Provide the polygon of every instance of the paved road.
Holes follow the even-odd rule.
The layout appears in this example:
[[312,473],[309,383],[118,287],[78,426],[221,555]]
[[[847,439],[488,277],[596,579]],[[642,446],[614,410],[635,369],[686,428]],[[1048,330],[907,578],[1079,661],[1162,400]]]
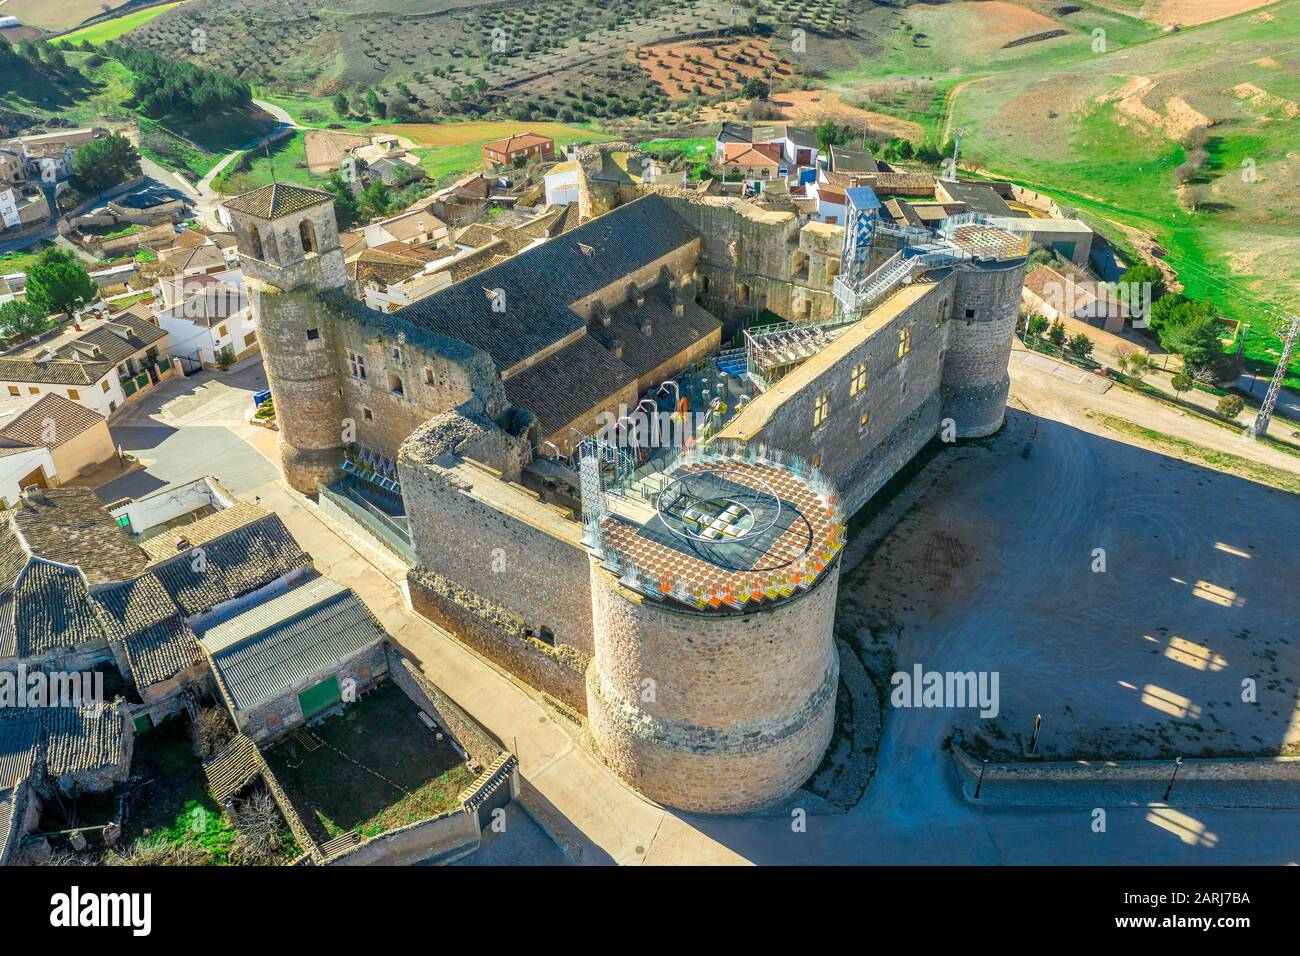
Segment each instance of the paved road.
[[264,135],[256,138],[224,156],[197,184],[196,217],[200,222],[216,227],[220,225],[217,219],[215,210],[221,198],[212,188],[213,180],[244,152],[261,147],[265,143],[279,136],[287,129],[302,129],[285,110],[266,101],[254,100],[254,104],[275,118],[278,122],[277,126]]
[[209,474],[216,476],[233,494],[244,494],[278,477],[279,471],[250,439],[266,444],[273,436],[245,423],[255,392],[267,387],[259,358],[254,358],[225,373],[207,370],[192,377],[166,380],[139,402],[127,407],[109,426],[115,441],[147,466],[97,488],[101,500],[108,501],[127,496],[139,497],[166,485]]

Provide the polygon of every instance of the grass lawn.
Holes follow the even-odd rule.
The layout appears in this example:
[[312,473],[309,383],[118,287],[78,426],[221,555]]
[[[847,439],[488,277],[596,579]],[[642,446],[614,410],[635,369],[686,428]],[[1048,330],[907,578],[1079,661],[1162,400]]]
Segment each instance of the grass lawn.
[[35,265],[41,253],[50,243],[38,242],[21,251],[13,252],[0,255],[0,276],[18,272],[26,272]]
[[268,184],[274,181],[307,185],[319,185],[324,181],[322,177],[317,177],[308,170],[305,149],[305,132],[300,130],[289,136],[282,138],[269,146],[269,157],[265,146],[245,154],[249,168],[241,170],[243,159],[234,162],[216,178],[213,185],[216,190],[223,193],[247,191]]
[[652,155],[661,155],[672,158],[684,155],[691,163],[690,180],[699,180],[704,174],[714,154],[716,140],[706,137],[693,137],[676,139],[657,139],[638,144]]
[[418,718],[416,705],[390,680],[360,702],[312,730],[327,745],[309,753],[290,738],[266,754],[270,766],[314,836],[321,841],[349,831],[370,837],[453,810],[459,806],[457,796],[475,779],[460,755],[446,739],[440,741]]
[[181,4],[177,2],[162,4],[103,21],[74,31],[58,38],[52,42],[60,44],[70,42],[80,43],[88,40],[95,45],[114,40],[133,29]]

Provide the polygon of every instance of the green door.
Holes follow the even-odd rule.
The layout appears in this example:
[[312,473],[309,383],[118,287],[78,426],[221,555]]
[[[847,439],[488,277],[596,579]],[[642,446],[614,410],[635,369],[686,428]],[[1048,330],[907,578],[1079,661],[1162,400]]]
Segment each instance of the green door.
[[309,720],[316,715],[332,707],[341,700],[341,695],[337,676],[332,676],[300,693],[298,697],[303,714],[305,719]]

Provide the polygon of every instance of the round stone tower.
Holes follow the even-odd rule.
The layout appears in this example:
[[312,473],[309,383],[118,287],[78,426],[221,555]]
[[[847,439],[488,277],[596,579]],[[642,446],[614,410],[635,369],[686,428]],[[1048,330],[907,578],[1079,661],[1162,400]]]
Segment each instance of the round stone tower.
[[608,764],[624,781],[657,802],[693,813],[739,813],[771,805],[795,792],[815,771],[832,737],[839,662],[832,636],[844,519],[833,488],[805,463],[731,448],[685,453],[655,480],[660,490],[641,498],[635,485],[625,494],[609,496],[608,514],[585,514],[591,551],[594,656],[586,674],[589,728]]
[[1009,387],[1008,363],[1017,320],[1026,268],[1026,258],[1018,256],[979,261],[958,270],[952,308],[947,326],[947,340],[942,373],[942,417],[954,420],[958,438],[982,437],[996,432],[1003,422]]
[[343,457],[346,411],[340,388],[338,360],[330,341],[337,335],[320,292],[341,289],[347,281],[331,194],[297,185],[275,183],[234,198],[223,204],[233,225],[244,278],[257,327],[280,434],[280,450],[285,478],[291,487],[303,493],[316,493],[318,482],[329,483],[339,476]]

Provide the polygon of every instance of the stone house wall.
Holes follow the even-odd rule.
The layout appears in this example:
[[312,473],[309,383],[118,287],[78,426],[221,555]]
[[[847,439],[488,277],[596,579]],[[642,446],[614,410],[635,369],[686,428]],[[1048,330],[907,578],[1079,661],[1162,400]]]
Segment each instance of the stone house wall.
[[304,718],[298,698],[299,693],[331,676],[337,676],[341,688],[346,695],[346,681],[353,681],[358,694],[380,681],[387,671],[387,659],[383,650],[382,632],[376,629],[376,639],[374,643],[340,662],[337,668],[332,668],[294,686],[246,711],[232,710],[237,728],[261,747],[273,738],[284,735],[303,723]]
[[551,646],[529,635],[521,618],[490,603],[439,575],[417,568],[408,573],[408,586],[413,609],[447,631],[467,645],[535,688],[546,692],[581,712],[586,710],[584,673],[588,660],[587,656],[567,645]]

